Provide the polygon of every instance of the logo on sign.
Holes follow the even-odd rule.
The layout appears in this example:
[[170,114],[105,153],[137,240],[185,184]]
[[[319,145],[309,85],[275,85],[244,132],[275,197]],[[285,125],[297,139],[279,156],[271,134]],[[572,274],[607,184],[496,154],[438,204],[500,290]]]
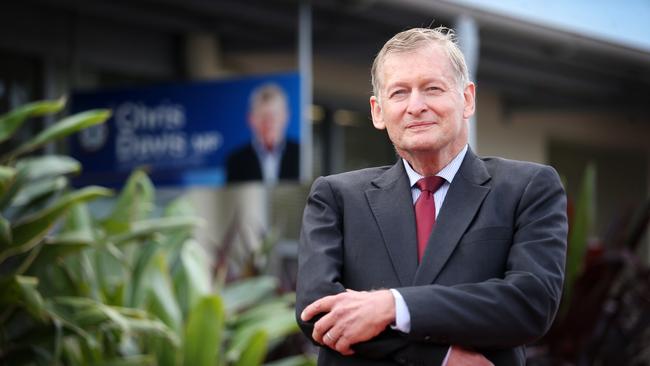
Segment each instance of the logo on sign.
[[91,152],[97,151],[101,149],[105,144],[107,140],[108,136],[108,128],[106,124],[98,124],[85,129],[80,132],[79,139],[81,147],[85,150]]

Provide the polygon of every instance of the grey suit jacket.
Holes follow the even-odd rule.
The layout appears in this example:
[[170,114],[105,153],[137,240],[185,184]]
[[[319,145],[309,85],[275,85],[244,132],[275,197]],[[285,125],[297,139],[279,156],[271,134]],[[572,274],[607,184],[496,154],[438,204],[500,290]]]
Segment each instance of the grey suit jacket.
[[364,290],[395,288],[402,294],[410,312],[412,330],[407,335],[388,328],[375,339],[355,345],[355,356],[345,357],[328,348],[320,348],[319,365],[440,365],[450,344],[473,347],[498,365],[525,365],[524,345],[542,336],[551,324],[559,304],[563,282],[567,234],[566,197],[557,173],[549,166],[494,158],[479,158],[469,150],[448,191],[421,263],[417,263],[415,218],[408,178],[400,160],[391,167],[372,168],[319,178],[314,182],[304,213],[300,247],[296,308],[298,321],[305,335],[311,337],[314,321],[302,322],[298,316],[306,306],[319,298],[349,289]]

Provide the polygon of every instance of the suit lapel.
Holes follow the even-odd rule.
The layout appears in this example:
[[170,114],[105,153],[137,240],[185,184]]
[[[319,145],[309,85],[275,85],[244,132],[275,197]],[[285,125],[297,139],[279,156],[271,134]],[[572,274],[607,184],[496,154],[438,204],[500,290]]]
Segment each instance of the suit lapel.
[[393,267],[402,286],[406,286],[412,284],[417,266],[417,256],[415,222],[415,218],[409,182],[400,158],[397,163],[382,175],[372,182],[376,188],[369,189],[365,192],[368,202],[379,227]]
[[473,219],[490,189],[488,186],[482,186],[491,178],[482,161],[469,149],[459,170],[452,182],[438,216],[421,263],[416,272],[413,285],[423,285],[433,283],[456,247],[460,239]]

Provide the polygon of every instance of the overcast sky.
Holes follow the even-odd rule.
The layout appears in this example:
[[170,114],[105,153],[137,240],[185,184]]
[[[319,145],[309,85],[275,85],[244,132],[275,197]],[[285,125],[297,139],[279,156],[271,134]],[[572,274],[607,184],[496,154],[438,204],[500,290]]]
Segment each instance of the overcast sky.
[[650,52],[650,0],[521,0],[453,0],[456,2],[531,22],[553,27],[589,37],[617,43],[630,47]]

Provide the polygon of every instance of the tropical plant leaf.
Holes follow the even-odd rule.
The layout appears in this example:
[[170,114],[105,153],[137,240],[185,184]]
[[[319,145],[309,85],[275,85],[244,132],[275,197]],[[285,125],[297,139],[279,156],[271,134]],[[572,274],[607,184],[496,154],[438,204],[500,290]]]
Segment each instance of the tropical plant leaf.
[[51,155],[22,159],[17,162],[16,167],[18,174],[12,186],[9,187],[8,195],[2,199],[1,208],[10,202],[15,206],[25,206],[15,212],[14,217],[20,217],[27,211],[34,211],[40,209],[47,201],[47,199],[55,193],[61,192],[68,185],[67,174],[78,173],[81,169],[80,163],[74,159],[65,156]]
[[277,287],[277,279],[270,276],[259,276],[234,282],[226,286],[222,291],[222,295],[224,303],[229,314],[234,314],[245,308],[257,303],[266,298],[274,292]]
[[151,314],[144,310],[122,307],[114,307],[118,312],[127,319],[129,332],[163,339],[167,345],[175,349],[180,346],[180,340],[177,332],[174,331],[166,325],[159,319],[155,317]]
[[28,206],[32,207],[40,198],[51,195],[53,193],[62,191],[68,186],[68,181],[66,177],[61,176],[53,179],[49,179],[26,185],[15,197],[12,202],[12,206]]
[[184,317],[186,317],[190,309],[194,307],[198,299],[206,295],[211,291],[210,278],[210,269],[207,255],[198,242],[191,240],[187,240],[182,247],[177,265],[172,274],[173,278],[175,291]]
[[[85,202],[79,202],[71,207],[66,217],[61,231],[55,237],[46,239],[44,249],[48,249],[48,244],[55,244],[54,251],[50,252],[46,251],[35,260],[40,264],[31,266],[34,270],[43,269],[53,272],[48,276],[54,279],[47,287],[55,290],[52,294],[86,296],[99,300],[104,299],[105,295],[102,290],[106,280],[100,272],[102,263],[98,263],[98,252],[105,251],[105,245],[100,228],[98,228]],[[39,265],[47,260],[50,254],[63,261],[60,265],[56,267]],[[84,248],[77,252],[77,248]],[[77,255],[68,256],[76,253]]]
[[[170,259],[170,263],[176,263],[185,242],[192,237],[195,227],[191,227],[193,228],[179,229],[167,233],[161,243],[164,246],[169,249]],[[197,217],[192,206],[185,197],[179,197],[170,203],[164,210],[163,217]],[[201,219],[197,224],[204,222]]]
[[265,366],[315,366],[317,365],[316,361],[313,357],[309,357],[304,355],[296,355],[298,356],[293,356],[285,358],[265,364]]
[[165,208],[164,212],[164,216],[169,217],[182,216],[180,217],[189,216],[196,216],[196,211],[193,206],[190,202],[186,196],[180,196],[168,204]]
[[148,310],[159,318],[172,329],[180,333],[182,329],[182,314],[174,293],[165,254],[159,251],[154,257],[148,267],[146,278],[149,285]]
[[149,242],[140,246],[140,250],[136,252],[136,259],[132,268],[130,281],[128,283],[127,297],[125,303],[126,305],[131,307],[140,308],[144,306],[148,298],[149,294],[147,277],[150,264],[155,256],[162,248],[154,242]]
[[68,366],[79,366],[94,365],[102,360],[101,354],[102,350],[98,341],[94,336],[90,335],[86,338],[80,337],[73,333],[69,333],[64,337],[62,347],[62,364]]
[[96,263],[94,259],[99,249],[89,248],[80,252],[75,256],[68,256],[63,258],[63,263],[55,267],[56,271],[52,275],[47,288],[51,288],[54,290],[49,294],[52,296],[58,295],[77,296],[84,296],[99,301],[105,298],[102,292],[100,277]]
[[182,354],[183,353],[179,352],[180,348],[178,344],[173,344],[165,339],[151,339],[149,343],[154,344],[148,348],[151,349],[155,352],[158,366],[177,366],[181,364],[182,360]]
[[46,238],[45,244],[53,247],[58,246],[73,245],[82,244],[86,246],[94,246],[96,238],[88,231],[79,230],[77,231],[63,231],[56,235],[51,237]]
[[112,305],[124,305],[126,286],[126,281],[128,281],[130,270],[129,260],[123,251],[111,243],[103,243],[102,248],[98,248],[94,252],[94,262],[98,279],[101,287],[104,301]]
[[30,157],[19,160],[16,164],[16,170],[24,172],[28,180],[31,181],[37,180],[48,177],[56,177],[69,174],[75,174],[81,172],[81,164],[75,159],[68,156],[60,155],[43,155],[45,156]]
[[149,336],[164,337],[174,344],[178,344],[179,340],[176,334],[162,322],[143,310],[111,306],[88,298],[78,297],[52,297],[52,306],[47,308],[67,326],[81,335],[94,329],[107,330],[117,330],[125,334],[138,333]]
[[183,347],[183,365],[188,366],[215,366],[221,347],[225,313],[222,300],[218,295],[210,295],[200,299],[190,313],[185,330],[185,337]]
[[273,348],[283,341],[283,339],[292,334],[297,334],[300,330],[295,318],[295,312],[293,308],[285,308],[285,310],[277,312],[274,316],[270,316],[263,321],[259,323],[262,329],[263,329],[267,332],[269,341],[269,347]]
[[95,364],[100,362],[104,359],[103,355],[105,351],[102,345],[102,333],[100,333],[95,336],[94,334],[89,335],[86,337],[79,337],[83,339],[80,343],[83,356],[83,360],[85,364]]
[[258,318],[252,321],[242,324],[238,323],[233,334],[228,351],[228,359],[237,359],[244,353],[247,344],[257,331],[263,330],[267,336],[268,343],[273,347],[288,335],[298,332],[299,328],[295,320],[295,314],[293,309],[284,308],[273,313],[268,313],[265,318]]
[[231,317],[229,320],[233,323],[235,327],[248,323],[254,323],[284,312],[291,308],[292,303],[285,298],[281,297],[277,297],[254,306],[241,313]]
[[0,303],[5,311],[11,306],[19,306],[24,308],[37,319],[44,321],[46,319],[43,299],[37,289],[38,283],[38,279],[34,277],[22,276],[12,276],[8,277],[0,277]]
[[87,235],[87,233],[81,232],[67,232],[52,238],[46,238],[40,252],[30,267],[36,270],[44,269],[52,264],[57,262],[70,255],[76,254],[85,249],[93,247],[94,242],[94,238]]
[[18,171],[13,180],[8,182],[8,186],[4,187],[4,191],[2,195],[0,195],[0,210],[4,210],[9,204],[24,185],[28,182],[26,178],[27,173],[24,171]]
[[58,319],[54,319],[52,322],[54,329],[54,336],[53,364],[59,364],[61,360],[61,356],[63,347],[63,325]]
[[62,345],[62,356],[63,364],[71,366],[84,366],[83,360],[83,356],[79,338],[70,335],[65,337],[64,337]]
[[193,228],[202,221],[201,219],[196,217],[166,217],[158,218],[143,220],[131,223],[131,228],[128,232],[112,236],[106,240],[117,245],[122,245],[137,240],[144,240],[162,232],[171,232],[183,229]]
[[129,329],[132,332],[138,333],[150,336],[160,337],[166,340],[167,344],[175,348],[179,346],[180,342],[178,335],[161,321],[157,319],[151,319],[149,315],[149,318],[129,319],[128,323]]
[[156,366],[157,364],[155,357],[152,355],[137,355],[135,356],[131,356],[115,358],[98,363],[96,366]]
[[14,180],[17,173],[16,169],[6,166],[0,166],[0,196],[4,195],[4,194]]
[[55,101],[40,101],[27,104],[17,108],[4,115],[0,116],[0,143],[10,138],[13,134],[27,119],[41,116],[56,113],[62,110],[66,103],[65,98],[61,98]]
[[261,365],[265,357],[267,351],[268,337],[264,330],[258,330],[251,336],[243,350],[243,351],[236,361],[235,366],[254,366]]
[[591,163],[587,165],[584,173],[580,191],[573,217],[573,221],[570,225],[570,231],[568,243],[568,248],[566,268],[566,273],[561,316],[565,314],[571,299],[574,285],[576,278],[582,273],[590,234],[593,226],[593,222],[595,215],[594,211],[596,175],[596,169],[595,164]]
[[10,161],[21,155],[28,153],[50,142],[64,137],[83,129],[106,121],[110,116],[110,110],[92,110],[83,112],[64,118],[41,132],[33,138],[7,154],[2,158],[2,162]]
[[10,246],[12,242],[12,236],[10,224],[8,220],[6,219],[0,214],[0,250],[1,250]]
[[54,225],[70,207],[77,203],[102,197],[107,197],[111,195],[111,191],[104,188],[91,186],[80,190],[69,193],[60,198],[56,203],[26,218],[21,222],[16,224],[12,229],[13,242],[10,246],[0,251],[0,263],[10,256],[26,252],[38,244]]
[[80,202],[72,207],[64,223],[62,236],[71,233],[72,236],[78,235],[82,237],[89,238],[97,241],[97,236],[95,232],[95,222],[87,206],[84,202]]
[[127,233],[131,227],[131,223],[149,218],[155,206],[154,203],[155,189],[152,182],[144,172],[140,170],[136,170],[131,174],[122,190],[110,215],[102,224],[108,234],[113,235]]

